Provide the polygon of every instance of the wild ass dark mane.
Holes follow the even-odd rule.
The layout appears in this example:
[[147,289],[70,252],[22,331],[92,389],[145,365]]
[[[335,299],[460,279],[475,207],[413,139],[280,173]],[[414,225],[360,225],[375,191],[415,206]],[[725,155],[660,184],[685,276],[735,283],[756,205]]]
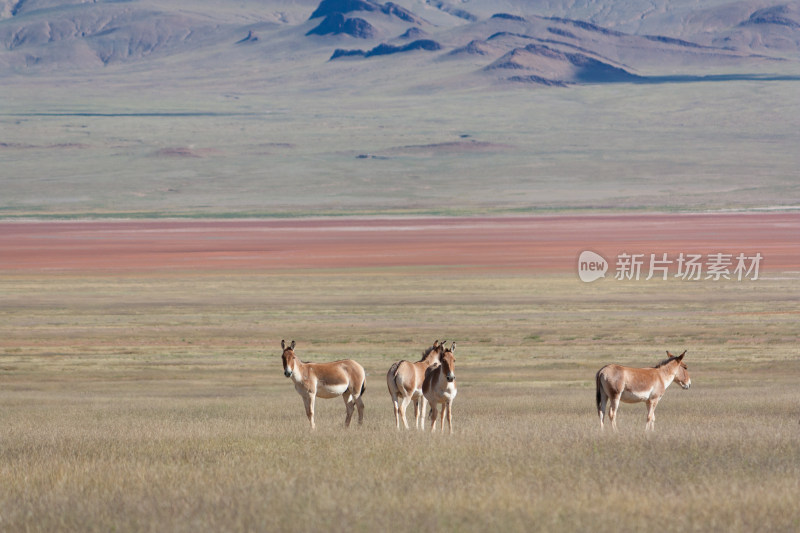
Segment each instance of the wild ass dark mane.
[[437,351],[443,348],[443,345],[448,341],[444,341],[439,345],[437,340],[436,343],[422,352],[422,357],[418,362],[426,361],[426,359],[432,352]]
[[[659,368],[673,361],[674,360],[678,359],[678,356],[671,356],[666,359],[663,360],[654,366],[653,368]],[[681,363],[685,368],[685,364]]]

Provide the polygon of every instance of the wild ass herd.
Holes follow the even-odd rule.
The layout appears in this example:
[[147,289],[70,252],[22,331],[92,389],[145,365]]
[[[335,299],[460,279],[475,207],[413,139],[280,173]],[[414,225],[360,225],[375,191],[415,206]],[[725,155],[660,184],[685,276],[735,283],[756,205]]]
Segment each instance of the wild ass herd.
[[[452,435],[452,404],[457,394],[455,375],[455,342],[449,347],[436,340],[417,363],[402,360],[393,364],[387,373],[387,386],[393,403],[396,426],[399,431],[401,417],[405,429],[410,429],[405,415],[408,405],[413,401],[415,408],[415,427],[424,430],[424,411],[427,403],[429,407],[430,430],[435,432],[438,415],[443,433],[446,414],[449,431]],[[670,384],[676,380],[683,389],[689,389],[691,381],[684,359],[686,351],[676,357],[667,350],[667,358],[652,368],[634,368],[611,364],[602,367],[596,374],[596,400],[601,429],[603,429],[606,410],[614,430],[616,430],[616,415],[620,401],[627,403],[646,402],[648,419],[644,430],[654,430],[654,409]],[[284,375],[293,381],[295,388],[302,398],[311,429],[315,429],[314,410],[316,397],[326,398],[343,397],[346,408],[345,427],[349,427],[354,411],[358,408],[359,424],[363,424],[364,406],[362,398],[366,388],[366,374],[364,368],[355,361],[348,359],[325,363],[302,362],[294,353],[295,341],[288,345],[281,340]]]

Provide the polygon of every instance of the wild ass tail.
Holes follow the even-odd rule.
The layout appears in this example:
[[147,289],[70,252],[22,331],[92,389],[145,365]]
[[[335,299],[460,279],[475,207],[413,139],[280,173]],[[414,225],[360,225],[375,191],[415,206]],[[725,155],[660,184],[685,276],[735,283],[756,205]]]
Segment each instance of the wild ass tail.
[[596,375],[596,402],[598,411],[600,410],[601,398],[601,390],[600,375],[600,371],[598,371]]
[[366,388],[366,378],[364,378],[364,381],[363,379],[361,389],[358,397],[363,396]]
[[393,394],[392,389],[394,385],[396,388],[396,375],[397,369],[401,361],[397,361],[392,365],[387,373],[387,386],[391,394]]

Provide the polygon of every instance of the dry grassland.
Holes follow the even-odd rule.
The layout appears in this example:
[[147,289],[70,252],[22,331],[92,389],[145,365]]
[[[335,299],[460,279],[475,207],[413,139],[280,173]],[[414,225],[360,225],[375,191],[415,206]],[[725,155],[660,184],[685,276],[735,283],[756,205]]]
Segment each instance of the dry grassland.
[[[601,282],[585,286],[573,276],[544,276],[451,269],[390,269],[304,272],[288,274],[173,274],[138,276],[3,275],[0,284],[0,531],[380,531],[398,527],[418,531],[621,531],[656,528],[663,531],[797,531],[800,527],[800,441],[797,344],[797,280],[764,279],[753,282]],[[454,405],[454,436],[396,432],[384,372],[396,358],[413,359],[436,338],[457,341],[458,397]],[[671,388],[656,411],[656,434],[644,436],[644,405],[622,405],[619,434],[600,434],[594,404],[593,373],[606,361],[643,366],[657,362],[665,350],[687,350],[693,389]],[[318,361],[352,356],[368,369],[365,426],[343,430],[344,408],[340,400],[319,400],[316,432],[310,433],[299,396],[281,373],[280,338],[297,340],[300,357]]]
[[[489,92],[461,87],[443,91],[416,90],[407,95],[385,90],[387,81],[354,91],[355,79],[348,77],[342,90],[311,90],[305,81],[295,90],[283,83],[261,83],[249,89],[241,87],[242,64],[237,61],[229,79],[218,74],[210,84],[143,88],[141,72],[133,69],[127,81],[59,79],[50,83],[23,78],[4,78],[0,131],[3,176],[0,212],[3,216],[75,216],[111,214],[115,216],[244,216],[413,213],[471,215],[478,213],[545,213],[555,210],[614,210],[697,211],[798,205],[796,133],[800,128],[800,102],[795,81],[769,82],[682,83],[657,85],[611,84],[538,91],[524,85]],[[452,66],[441,60],[430,70],[402,78],[401,83],[437,79]],[[221,99],[227,81],[236,97]]]

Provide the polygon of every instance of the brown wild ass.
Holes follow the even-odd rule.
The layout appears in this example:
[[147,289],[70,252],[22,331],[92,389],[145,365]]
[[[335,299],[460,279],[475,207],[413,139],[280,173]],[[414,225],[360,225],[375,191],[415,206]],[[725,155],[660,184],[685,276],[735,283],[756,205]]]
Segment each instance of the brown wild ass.
[[438,405],[442,403],[441,426],[441,431],[444,432],[444,418],[446,412],[450,435],[452,432],[452,403],[457,394],[455,378],[455,364],[454,351],[457,343],[453,342],[451,348],[443,347],[439,354],[439,365],[430,367],[426,370],[423,385],[423,393],[430,406],[431,432],[435,431]]
[[410,402],[414,401],[415,421],[415,428],[424,429],[424,415],[426,400],[423,394],[422,388],[426,370],[432,366],[439,364],[439,355],[442,351],[444,343],[440,344],[437,339],[432,346],[424,351],[421,359],[414,363],[404,360],[399,361],[393,364],[387,373],[387,384],[393,404],[397,430],[399,430],[401,415],[405,429],[410,429],[406,417],[406,410]]
[[343,397],[346,407],[345,428],[349,426],[355,407],[358,407],[359,425],[363,423],[364,404],[361,398],[365,391],[365,371],[359,363],[349,359],[326,363],[308,363],[300,361],[294,354],[295,340],[288,347],[282,339],[281,345],[283,350],[282,359],[285,376],[293,380],[297,392],[301,395],[312,430],[315,429],[314,414],[315,397],[327,398]]
[[616,432],[616,418],[619,402],[631,403],[646,402],[647,410],[647,422],[644,430],[654,430],[654,413],[656,406],[668,387],[673,381],[677,381],[683,389],[689,389],[691,381],[686,365],[683,361],[686,351],[678,356],[674,356],[667,350],[668,358],[652,368],[634,368],[611,364],[603,367],[596,373],[596,401],[602,430],[604,426],[604,415],[608,401],[608,416],[613,428]]

